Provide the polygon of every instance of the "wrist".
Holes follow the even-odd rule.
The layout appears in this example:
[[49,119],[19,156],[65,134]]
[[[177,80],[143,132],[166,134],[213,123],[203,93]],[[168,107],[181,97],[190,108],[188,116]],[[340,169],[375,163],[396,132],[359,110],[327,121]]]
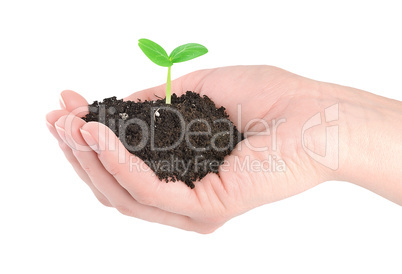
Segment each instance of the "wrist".
[[[375,95],[361,90],[329,84],[339,105],[339,167],[332,173],[333,179],[351,182],[371,190],[394,201],[401,200],[400,195],[402,192],[402,188],[397,186],[398,182],[402,176],[401,168],[402,158],[402,102]],[[398,197],[391,197],[395,194]],[[398,190],[401,191],[398,195]]]

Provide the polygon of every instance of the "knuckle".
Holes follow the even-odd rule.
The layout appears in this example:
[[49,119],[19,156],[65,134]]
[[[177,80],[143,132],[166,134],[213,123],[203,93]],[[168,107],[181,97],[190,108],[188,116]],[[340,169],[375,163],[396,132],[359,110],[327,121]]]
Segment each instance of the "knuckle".
[[114,207],[122,214],[126,216],[129,216],[134,217],[134,215],[131,209],[128,207],[122,205],[118,205]]
[[220,227],[218,226],[206,226],[208,227],[204,227],[198,228],[194,231],[200,234],[204,234],[204,235],[213,233],[214,232]]
[[92,177],[93,173],[93,169],[88,165],[83,163],[81,165],[82,169],[86,172],[89,177]]
[[107,207],[112,207],[112,206],[109,201],[110,200],[105,199],[107,198],[97,197],[98,201],[103,205]]
[[205,212],[203,212],[198,218],[199,222],[200,222],[209,226],[217,228],[221,226],[233,217],[230,213],[224,210],[218,211],[216,209],[212,209]]
[[147,185],[147,187],[140,187],[130,190],[129,191],[129,192],[135,194],[133,195],[132,195],[138,203],[149,206],[161,207],[161,203],[154,197],[157,197],[160,190],[158,187],[161,185],[155,181]]
[[62,151],[66,151],[70,150],[70,147],[64,142],[59,142],[59,146]]
[[117,176],[119,175],[121,171],[120,170],[120,166],[118,164],[114,163],[112,163],[101,154],[101,155],[98,156],[100,161],[103,163],[107,171],[113,176]]
[[147,186],[149,187],[140,187],[130,190],[130,193],[132,193],[135,195],[132,195],[137,202],[144,205],[160,207],[162,205],[156,200],[158,190],[153,187],[149,185]]
[[75,158],[80,158],[84,156],[83,152],[84,154],[84,152],[80,150],[72,149],[73,154],[77,157]]
[[108,167],[108,169],[109,173],[113,176],[118,176],[120,172],[120,171],[119,167],[115,165],[112,165]]
[[138,203],[145,205],[152,206],[154,205],[154,199],[153,201],[152,196],[143,191],[139,193],[138,192],[135,198],[136,199]]
[[213,214],[209,216],[204,219],[205,222],[212,225],[223,223],[225,222],[226,218],[224,215],[214,214]]

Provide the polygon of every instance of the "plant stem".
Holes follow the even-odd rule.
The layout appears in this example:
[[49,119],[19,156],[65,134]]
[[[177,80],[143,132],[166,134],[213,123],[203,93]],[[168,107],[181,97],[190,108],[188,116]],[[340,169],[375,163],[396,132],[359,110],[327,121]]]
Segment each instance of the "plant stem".
[[168,68],[167,82],[166,87],[166,104],[171,104],[171,66],[169,67]]

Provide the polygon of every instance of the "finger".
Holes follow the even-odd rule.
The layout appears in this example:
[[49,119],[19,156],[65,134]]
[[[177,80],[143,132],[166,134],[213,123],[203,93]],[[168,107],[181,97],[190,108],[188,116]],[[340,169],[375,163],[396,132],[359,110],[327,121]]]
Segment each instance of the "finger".
[[61,137],[62,135],[64,138],[65,134],[64,129],[60,128],[57,131],[55,124],[61,117],[69,114],[69,112],[65,110],[56,110],[51,112],[46,115],[46,123],[49,130],[53,136],[58,140],[59,146],[63,152],[66,158],[70,163],[73,167],[76,172],[83,181],[87,182],[90,180],[86,174],[82,169],[80,165],[74,156],[71,149],[64,141]]
[[65,137],[65,132],[63,128],[59,127],[58,131],[55,126],[55,123],[62,117],[69,114],[69,112],[65,110],[56,110],[51,112],[46,115],[46,123],[49,130],[53,136],[58,140],[59,146],[63,152],[65,156],[81,179],[88,184],[90,184],[90,180],[83,169],[81,167],[79,163],[76,159],[72,152],[71,148],[65,143],[61,136]]
[[60,142],[62,141],[57,131],[56,132],[55,124],[58,119],[63,116],[69,114],[69,112],[65,110],[56,110],[49,112],[46,116],[46,124],[49,130],[54,137]]
[[117,182],[131,194],[139,203],[160,208],[166,211],[184,215],[193,216],[200,208],[195,192],[181,182],[173,183],[166,183],[161,181],[155,176],[154,172],[147,167],[144,162],[134,155],[129,153],[111,130],[101,123],[91,122],[84,125],[82,129],[89,133],[83,137],[87,143],[99,154],[98,156],[102,164],[109,173],[115,178]]
[[[81,143],[85,143],[83,139],[79,140],[80,136],[77,132],[81,126],[85,123],[83,120],[76,117],[71,124],[66,122],[67,118],[72,115],[71,114],[60,117],[55,124],[55,129],[60,140],[59,145],[63,152],[66,158],[70,163],[73,167],[75,171],[78,175],[90,188],[96,197],[100,202],[106,206],[112,206],[108,200],[93,184],[87,173],[83,168],[75,156],[72,149],[70,145],[71,145],[77,140]],[[65,125],[68,125],[68,129],[66,132]],[[93,151],[87,148],[90,153],[93,153]],[[74,144],[74,149],[78,148]]]
[[[60,134],[56,131],[55,124],[59,119],[61,125],[65,125],[67,117],[60,119],[63,116],[68,116],[68,112],[64,110],[51,111],[46,117],[46,120],[50,130],[60,142],[60,146],[66,157],[82,180],[87,183],[99,201],[106,206],[113,206],[126,215],[149,221],[164,224],[186,230],[196,231],[200,233],[209,233],[218,227],[212,227],[206,224],[196,222],[189,218],[189,217],[167,212],[154,207],[142,205],[135,201],[131,195],[123,188],[117,182],[111,174],[107,172],[99,160],[96,153],[92,150],[88,151],[77,150],[73,151],[63,140],[60,135],[66,140],[66,130],[58,125]],[[83,121],[77,118],[73,120],[69,127],[72,135],[67,138],[81,144],[82,139],[77,133],[77,129],[83,125]]]
[[[75,154],[82,167],[86,170],[91,180],[99,191],[104,195],[105,195],[112,205],[114,207],[120,212],[125,215],[130,216],[149,221],[176,227],[187,230],[195,230],[196,228],[195,224],[189,217],[165,211],[155,207],[144,205],[139,203],[129,194],[127,190],[120,185],[116,180],[105,168],[99,160],[96,153],[93,150],[92,153],[78,151],[74,151]],[[82,135],[85,136],[90,134],[84,130],[81,130]]]
[[61,139],[73,150],[92,151],[92,150],[82,138],[81,134],[80,134],[79,130],[86,122],[80,118],[76,116],[71,113],[63,116],[59,118],[55,124],[55,128],[56,128]]
[[60,104],[61,108],[70,112],[79,117],[84,117],[88,112],[88,102],[79,94],[73,91],[69,90],[66,90],[60,93]]

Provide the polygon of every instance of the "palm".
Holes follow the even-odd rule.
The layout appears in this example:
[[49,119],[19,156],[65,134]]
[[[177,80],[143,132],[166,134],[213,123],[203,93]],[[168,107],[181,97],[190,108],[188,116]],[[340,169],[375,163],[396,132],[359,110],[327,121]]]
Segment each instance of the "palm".
[[[200,210],[200,216],[211,216],[215,218],[216,213],[224,214],[224,219],[233,216],[265,203],[285,198],[308,189],[320,182],[311,160],[302,152],[300,131],[303,123],[320,110],[311,105],[311,100],[300,100],[299,96],[292,94],[296,89],[300,92],[309,92],[308,87],[311,83],[309,80],[277,68],[265,66],[235,66],[194,72],[176,80],[171,87],[178,95],[191,90],[210,97],[218,105],[224,105],[231,119],[242,132],[246,129],[253,132],[266,132],[264,121],[269,125],[270,135],[253,136],[239,144],[241,150],[235,149],[227,159],[229,163],[229,168],[222,168],[218,176],[211,174],[203,179],[201,183],[196,184],[194,199],[191,203]],[[157,88],[145,91],[151,98],[155,95],[164,96],[164,85]],[[272,132],[272,122],[280,123],[285,118],[286,122],[279,125],[276,133]],[[263,147],[270,147],[264,151],[255,151],[255,147],[263,150]],[[197,197],[208,197],[209,199],[201,200]],[[127,99],[135,99],[135,93]],[[257,163],[264,163],[260,168]],[[254,168],[249,167],[253,162]],[[249,123],[253,119],[255,123]],[[192,209],[195,213],[197,208]]]
[[[178,95],[190,90],[209,96],[218,106],[224,105],[231,119],[240,130],[254,133],[236,147],[232,154],[226,158],[228,164],[220,169],[219,175],[209,174],[197,183],[194,191],[181,184],[166,184],[147,174],[134,175],[124,171],[128,166],[120,165],[111,156],[100,158],[106,170],[112,173],[118,182],[140,203],[185,216],[198,228],[192,230],[206,231],[213,230],[229,219],[259,205],[278,200],[305,190],[317,184],[321,180],[314,165],[301,148],[300,130],[304,122],[317,112],[310,99],[301,99],[307,97],[309,80],[276,68],[265,66],[238,66],[193,72],[172,82],[172,89]],[[164,85],[129,95],[126,99],[153,99],[164,94]],[[137,181],[148,181],[148,185]],[[130,209],[128,215],[134,215]],[[298,97],[296,90],[302,95]]]

